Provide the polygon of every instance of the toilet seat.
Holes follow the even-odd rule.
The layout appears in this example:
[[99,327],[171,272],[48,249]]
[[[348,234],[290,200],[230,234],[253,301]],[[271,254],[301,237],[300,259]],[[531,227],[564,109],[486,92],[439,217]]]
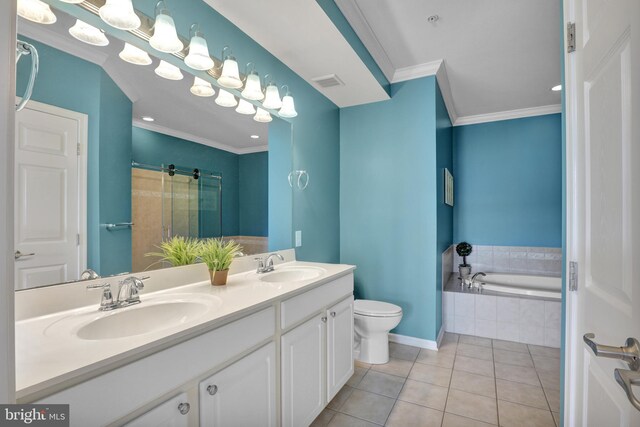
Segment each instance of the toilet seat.
[[402,308],[396,305],[384,302],[371,300],[354,300],[354,313],[358,315],[370,317],[394,317],[402,315]]

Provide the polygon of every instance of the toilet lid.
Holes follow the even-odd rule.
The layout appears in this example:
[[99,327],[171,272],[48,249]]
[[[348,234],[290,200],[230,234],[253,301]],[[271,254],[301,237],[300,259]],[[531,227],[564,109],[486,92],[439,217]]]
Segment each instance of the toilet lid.
[[399,306],[392,304],[384,302],[371,300],[354,300],[354,312],[357,314],[369,316],[387,317],[402,314],[402,310]]

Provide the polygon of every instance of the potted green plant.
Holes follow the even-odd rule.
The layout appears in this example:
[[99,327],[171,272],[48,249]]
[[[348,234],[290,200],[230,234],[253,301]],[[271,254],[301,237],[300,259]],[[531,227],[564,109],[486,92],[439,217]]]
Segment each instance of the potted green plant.
[[157,248],[160,249],[160,252],[150,252],[145,254],[145,256],[161,258],[157,262],[165,261],[169,263],[173,266],[181,266],[193,264],[197,262],[199,246],[200,246],[198,240],[186,237],[179,236],[175,236],[170,239],[162,242]]
[[227,279],[229,268],[234,258],[242,254],[242,247],[233,240],[224,241],[223,239],[215,239],[213,238],[200,241],[198,256],[202,262],[206,264],[209,270],[211,282],[212,285],[226,285]]
[[466,279],[471,273],[471,265],[467,264],[466,259],[472,252],[472,245],[466,242],[461,242],[456,246],[456,250],[457,254],[463,258],[463,263],[459,265],[459,274],[461,279]]

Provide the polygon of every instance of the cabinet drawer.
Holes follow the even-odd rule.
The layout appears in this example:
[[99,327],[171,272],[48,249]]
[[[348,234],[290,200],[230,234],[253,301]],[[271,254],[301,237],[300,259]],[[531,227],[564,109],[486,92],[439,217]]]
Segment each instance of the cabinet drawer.
[[309,291],[282,302],[281,307],[281,328],[286,329],[316,312],[326,307],[330,304],[353,293],[353,274],[349,274],[333,281],[315,288]]

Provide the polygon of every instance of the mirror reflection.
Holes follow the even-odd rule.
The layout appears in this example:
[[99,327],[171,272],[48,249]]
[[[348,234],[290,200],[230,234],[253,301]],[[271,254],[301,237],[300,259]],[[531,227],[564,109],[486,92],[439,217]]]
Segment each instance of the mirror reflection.
[[[171,80],[158,69],[160,61],[152,56],[136,65],[121,59],[125,43],[102,33],[109,42],[107,46],[92,46],[77,40],[68,33],[77,20],[57,10],[57,23],[44,26],[19,18],[18,39],[37,49],[39,68],[31,99],[17,115],[15,173],[15,264],[16,290],[88,278],[95,274],[103,276],[167,267],[171,265],[147,254],[157,251],[161,243],[176,236],[233,239],[243,247],[244,255],[291,247],[291,215],[269,218],[269,201],[277,198],[280,212],[284,203],[291,203],[291,190],[286,180],[291,168],[291,125],[274,116],[272,123],[261,123],[242,113],[244,106],[230,108],[219,105],[219,89],[210,88],[183,71],[179,80]],[[25,94],[31,74],[31,64],[25,55],[17,62],[17,97]]]

